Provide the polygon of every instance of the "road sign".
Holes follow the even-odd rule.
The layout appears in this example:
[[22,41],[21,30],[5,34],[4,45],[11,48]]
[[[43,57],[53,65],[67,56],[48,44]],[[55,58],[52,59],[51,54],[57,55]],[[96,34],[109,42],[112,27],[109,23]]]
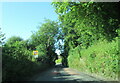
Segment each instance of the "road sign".
[[33,51],[33,57],[38,58],[38,51]]

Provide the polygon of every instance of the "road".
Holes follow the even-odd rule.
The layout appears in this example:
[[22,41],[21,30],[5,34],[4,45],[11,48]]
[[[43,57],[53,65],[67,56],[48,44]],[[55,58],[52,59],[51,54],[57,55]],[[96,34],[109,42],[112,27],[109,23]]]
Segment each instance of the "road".
[[59,83],[63,82],[68,83],[82,83],[86,81],[89,81],[91,83],[97,83],[95,82],[99,83],[97,82],[102,83],[104,82],[102,80],[89,75],[85,74],[81,72],[79,72],[73,69],[68,68],[64,68],[60,65],[62,64],[58,64],[54,67],[56,68],[52,68],[39,74],[32,79],[31,81],[39,81],[40,83],[43,82],[51,82],[55,83],[53,82]]

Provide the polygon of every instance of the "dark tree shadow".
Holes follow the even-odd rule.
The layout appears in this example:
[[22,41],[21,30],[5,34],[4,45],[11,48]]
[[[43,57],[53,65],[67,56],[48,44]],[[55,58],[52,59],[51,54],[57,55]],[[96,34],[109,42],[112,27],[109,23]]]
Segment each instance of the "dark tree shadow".
[[68,64],[68,59],[67,61],[68,55],[65,53],[63,53],[59,56],[62,56],[62,66],[65,67],[69,67]]

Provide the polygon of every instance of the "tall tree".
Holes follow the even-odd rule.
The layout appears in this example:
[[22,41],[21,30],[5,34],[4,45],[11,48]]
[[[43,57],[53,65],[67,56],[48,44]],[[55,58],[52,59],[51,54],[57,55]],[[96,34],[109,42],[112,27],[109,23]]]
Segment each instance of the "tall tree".
[[13,36],[7,40],[6,44],[11,45],[18,41],[22,41],[23,39],[21,37]]
[[34,33],[31,37],[31,43],[35,46],[33,47],[39,49],[40,54],[38,55],[40,56],[44,56],[48,57],[48,61],[51,65],[54,61],[56,56],[55,51],[55,44],[57,37],[56,39],[58,32],[58,27],[59,29],[57,22],[56,22],[49,20],[45,20],[45,23],[42,24],[37,32]]
[[88,2],[84,3],[80,2],[53,2],[53,6],[54,6],[56,10],[55,10],[58,15],[59,15],[59,19],[62,25],[63,32],[65,35],[65,40],[69,46],[70,48],[72,45],[72,48],[76,47],[78,45],[82,44],[83,47],[86,48],[92,44],[95,40],[100,40],[98,39],[104,38],[108,40],[112,40],[115,37],[119,35],[116,33],[116,29],[120,28],[119,23],[119,19],[120,17],[118,12],[119,10],[119,3],[104,3]]
[[59,16],[59,20],[62,27],[62,29],[64,36],[64,53],[62,54],[65,58],[65,63],[67,62],[66,59],[69,54],[70,49],[73,49],[77,47],[82,48],[80,49],[87,48],[92,45],[96,42],[101,39],[105,39],[109,41],[110,41],[117,36],[118,36],[118,33],[115,31],[120,28],[120,24],[119,17],[120,19],[119,12],[119,3],[106,3],[88,2],[53,2],[52,4],[54,7],[56,12]]

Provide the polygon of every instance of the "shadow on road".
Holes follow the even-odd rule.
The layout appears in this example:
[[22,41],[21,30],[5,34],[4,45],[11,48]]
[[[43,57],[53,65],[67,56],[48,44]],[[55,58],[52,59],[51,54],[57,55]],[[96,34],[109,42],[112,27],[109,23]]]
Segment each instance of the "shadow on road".
[[39,83],[119,83],[117,82],[109,82],[103,81],[99,79],[96,79],[95,77],[87,75],[88,74],[84,74],[80,72],[77,72],[69,68],[62,66],[62,64],[57,64],[53,67],[55,68],[52,68],[46,71],[41,73],[33,80],[32,81]]

